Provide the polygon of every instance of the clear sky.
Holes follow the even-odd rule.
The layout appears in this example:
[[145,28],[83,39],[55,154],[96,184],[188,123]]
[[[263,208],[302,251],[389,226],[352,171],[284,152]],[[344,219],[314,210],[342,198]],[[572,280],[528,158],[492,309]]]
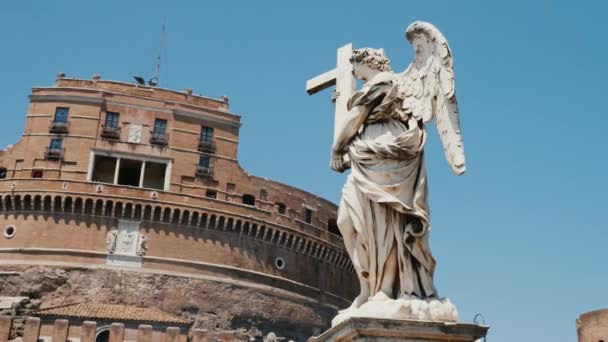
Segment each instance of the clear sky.
[[462,321],[471,321],[476,313],[482,313],[491,327],[487,341],[576,341],[575,319],[580,313],[608,306],[608,226],[606,217],[608,186],[606,178],[608,112],[606,108],[608,40],[607,2],[575,1],[312,1],[94,1],[3,1],[0,5],[0,40],[2,44],[0,99],[4,121],[0,128],[0,145],[16,143],[22,131],[31,86],[51,85],[60,70],[73,77],[89,78],[97,72],[105,79],[131,81],[134,74],[152,76],[159,43],[160,24],[165,16],[167,25],[160,84],[175,89],[194,88],[194,92],[213,97],[229,95],[231,110],[243,116],[239,154],[242,166],[251,173],[297,186],[337,202],[346,176],[328,169],[333,121],[329,90],[309,98],[304,89],[306,80],[335,66],[336,48],[351,41],[358,47],[384,47],[396,70],[403,70],[412,59],[411,47],[403,35],[408,24],[417,19],[433,22],[448,38],[455,60],[456,83],[468,166],[464,177],[452,174],[444,158],[435,127],[430,127],[426,158],[429,176],[432,223],[431,247],[437,259],[436,283],[441,295],[450,297],[459,307]]

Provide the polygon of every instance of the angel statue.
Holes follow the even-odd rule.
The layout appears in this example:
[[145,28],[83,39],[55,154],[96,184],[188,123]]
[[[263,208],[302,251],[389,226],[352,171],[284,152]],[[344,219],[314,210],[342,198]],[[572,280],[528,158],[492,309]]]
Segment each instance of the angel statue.
[[[430,222],[428,201],[427,178],[424,159],[424,148],[426,140],[426,124],[435,118],[448,163],[458,176],[465,172],[465,163],[455,91],[452,54],[445,38],[433,25],[423,22],[415,22],[407,28],[406,37],[416,51],[413,61],[403,73],[394,73],[383,50],[367,48],[354,50],[350,59],[354,75],[364,82],[362,88],[349,97],[341,119],[337,117],[331,164],[333,170],[343,173],[348,167],[352,170],[344,186],[338,214],[338,225],[359,280],[361,291],[349,308],[341,311],[332,322],[334,326],[351,316],[442,321],[458,321],[458,314],[454,305],[446,298],[439,297],[433,281],[435,262],[429,247]],[[345,95],[335,92],[334,97]]]

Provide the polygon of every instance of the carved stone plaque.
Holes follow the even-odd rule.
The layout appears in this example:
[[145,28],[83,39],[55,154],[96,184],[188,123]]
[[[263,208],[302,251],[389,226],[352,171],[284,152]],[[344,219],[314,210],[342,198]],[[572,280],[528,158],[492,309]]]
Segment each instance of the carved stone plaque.
[[141,257],[142,253],[139,246],[140,242],[139,221],[118,220],[118,228],[114,234],[114,240],[110,250],[110,248],[108,249],[109,253],[107,260],[107,264],[112,265],[134,267],[141,267],[142,259]]
[[141,142],[142,130],[143,126],[140,124],[131,124],[129,125],[128,138],[128,142],[131,143],[139,143]]

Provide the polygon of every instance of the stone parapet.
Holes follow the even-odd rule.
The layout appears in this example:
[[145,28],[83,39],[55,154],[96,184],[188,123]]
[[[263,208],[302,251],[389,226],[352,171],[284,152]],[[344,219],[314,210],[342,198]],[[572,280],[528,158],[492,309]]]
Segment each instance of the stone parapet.
[[365,341],[408,342],[473,342],[485,336],[489,327],[474,324],[460,323],[453,323],[422,321],[377,319],[356,317],[349,319],[328,330],[320,336],[311,338],[309,342],[332,342]]

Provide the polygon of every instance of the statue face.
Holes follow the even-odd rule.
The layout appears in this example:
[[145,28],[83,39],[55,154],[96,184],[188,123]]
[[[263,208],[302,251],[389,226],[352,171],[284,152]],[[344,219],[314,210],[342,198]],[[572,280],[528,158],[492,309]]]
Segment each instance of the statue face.
[[360,63],[353,63],[353,72],[354,76],[362,80],[362,81],[366,81],[370,80],[373,74],[377,72],[377,71],[372,70],[368,65]]
[[411,43],[413,45],[415,53],[418,55],[425,55],[427,52],[425,48],[427,46],[428,42],[428,38],[425,34],[421,33],[415,33]]

